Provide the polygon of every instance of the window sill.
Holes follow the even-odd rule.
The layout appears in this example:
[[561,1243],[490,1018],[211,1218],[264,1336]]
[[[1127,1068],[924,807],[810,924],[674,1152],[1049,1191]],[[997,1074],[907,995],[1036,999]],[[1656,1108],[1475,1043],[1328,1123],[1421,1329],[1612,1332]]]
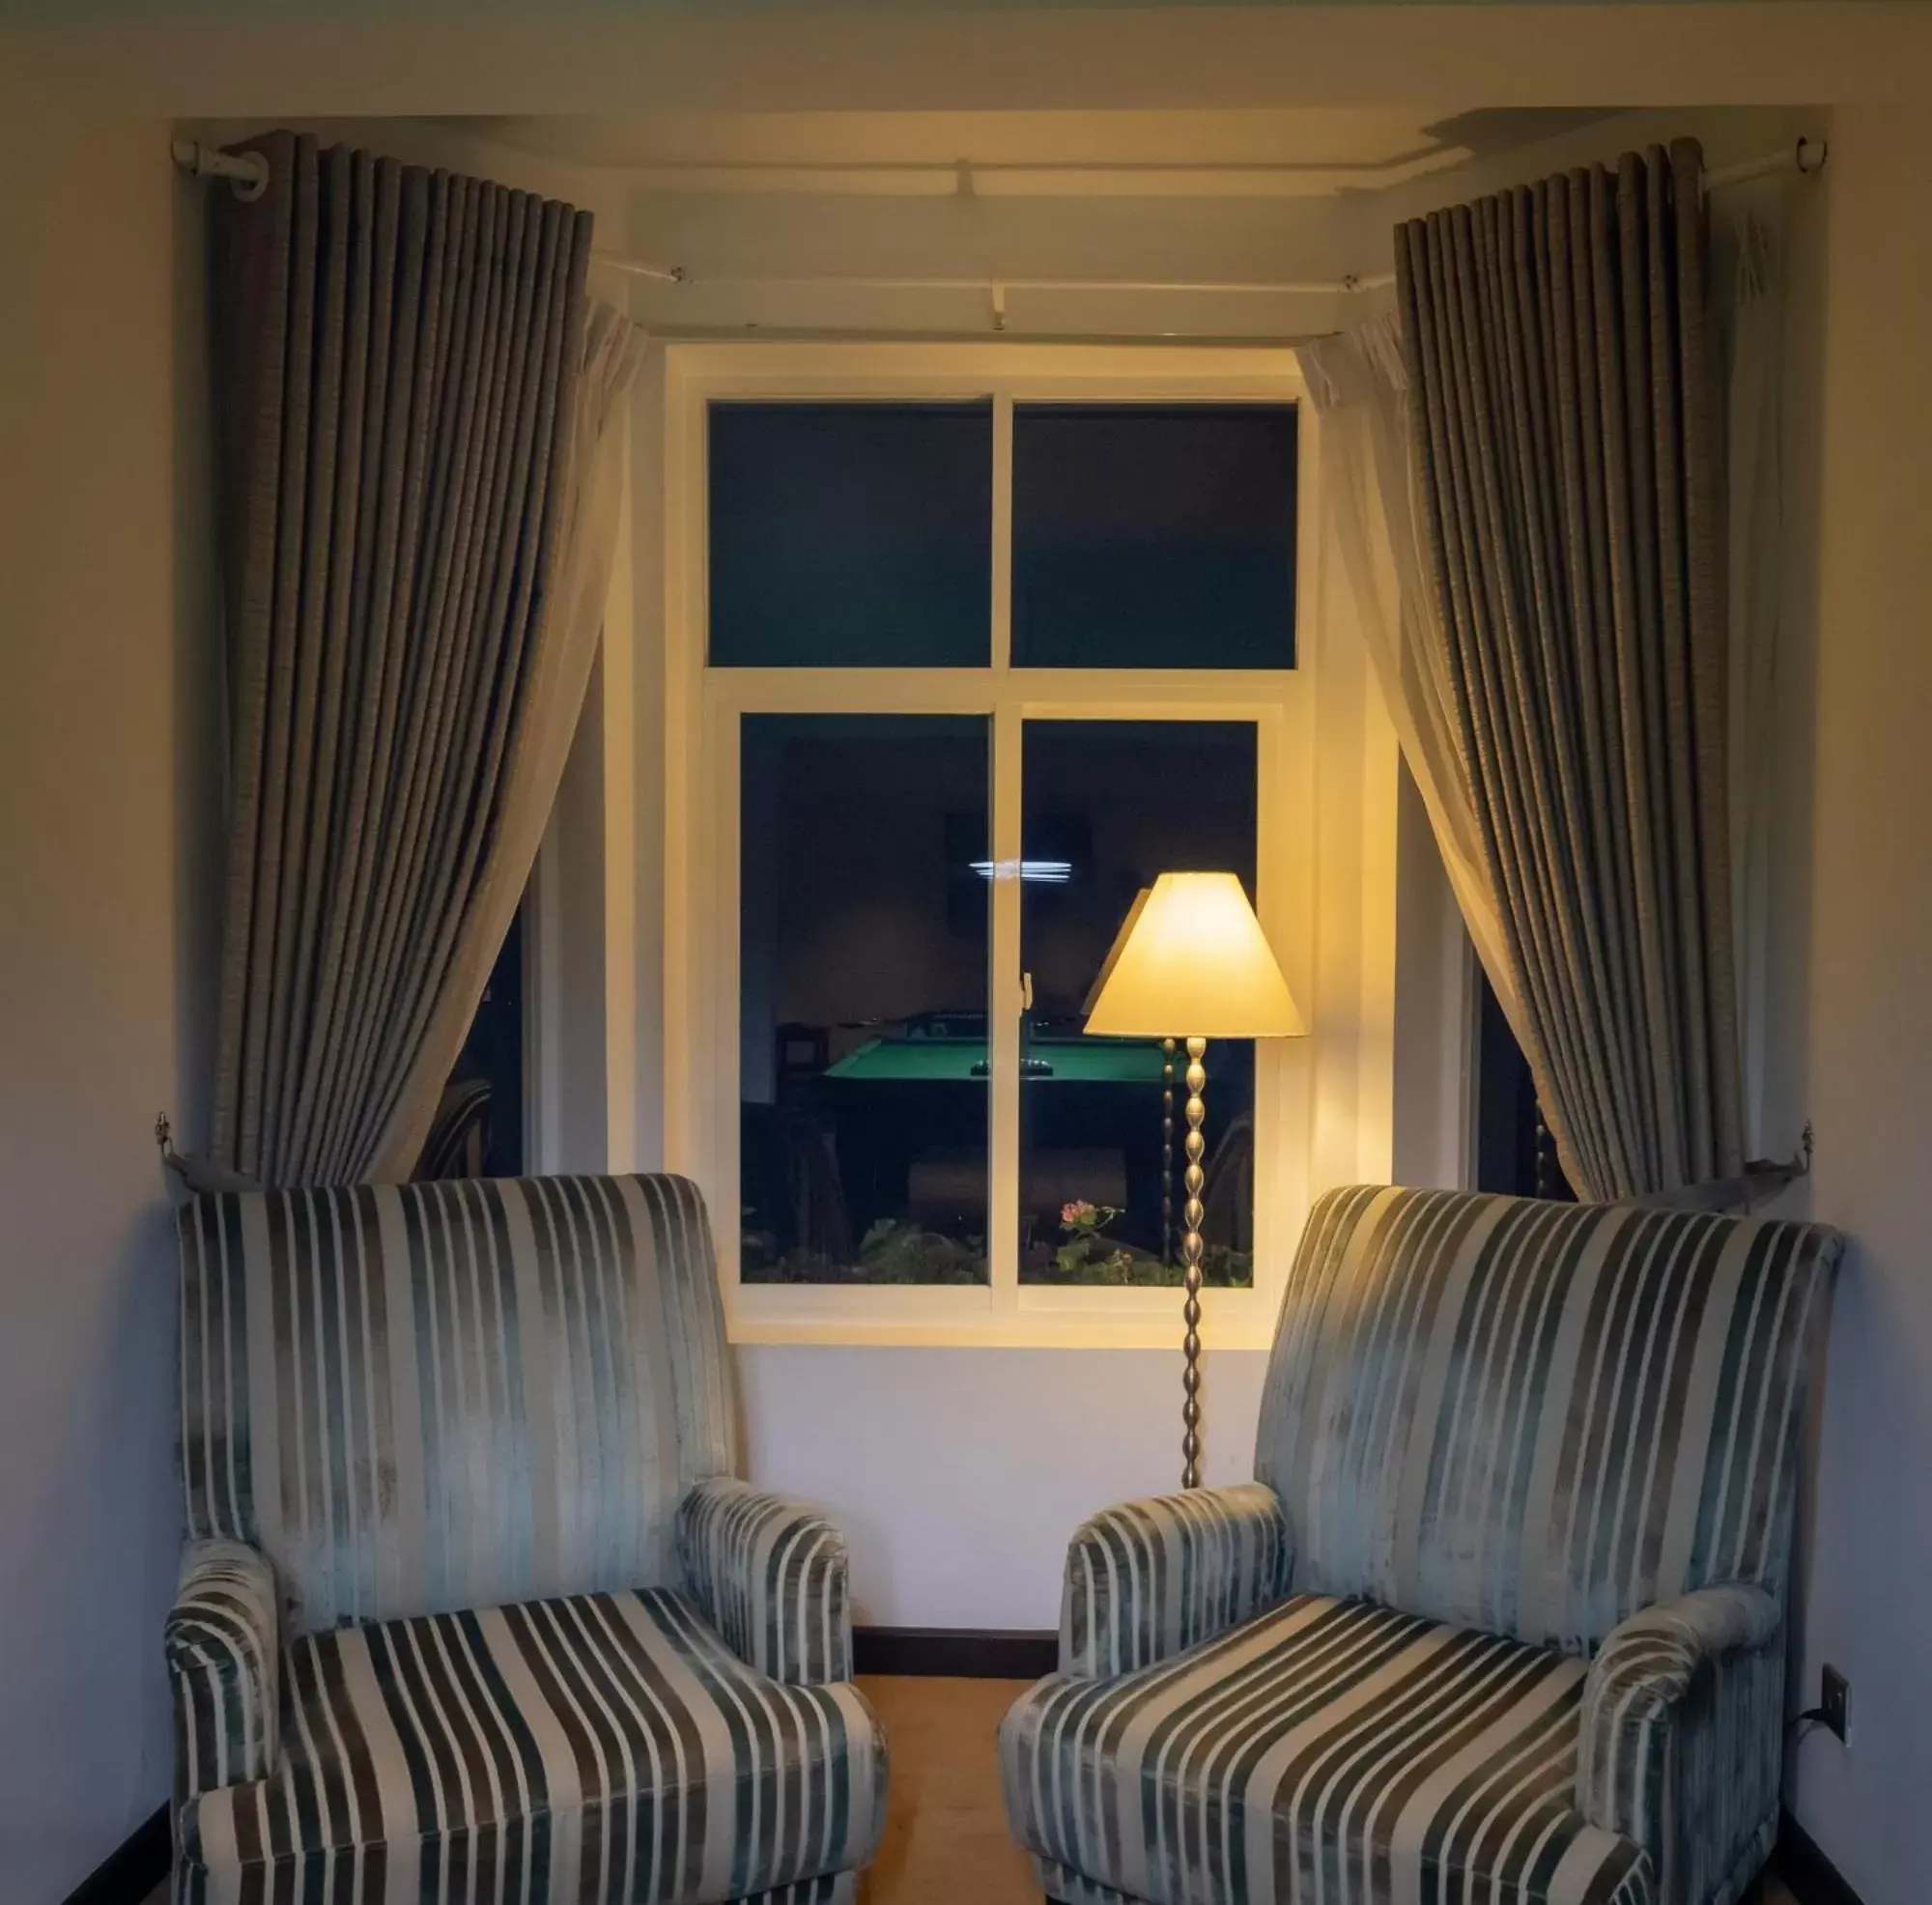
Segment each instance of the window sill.
[[[741,1288],[729,1303],[729,1336],[733,1343],[980,1349],[1154,1349],[1179,1351],[1182,1332],[1181,1293],[1175,1289],[1098,1290],[1031,1287],[999,1291],[952,1287],[828,1288],[761,1286]],[[1273,1291],[1204,1291],[1201,1337],[1205,1351],[1264,1351],[1271,1346],[1277,1303]]]

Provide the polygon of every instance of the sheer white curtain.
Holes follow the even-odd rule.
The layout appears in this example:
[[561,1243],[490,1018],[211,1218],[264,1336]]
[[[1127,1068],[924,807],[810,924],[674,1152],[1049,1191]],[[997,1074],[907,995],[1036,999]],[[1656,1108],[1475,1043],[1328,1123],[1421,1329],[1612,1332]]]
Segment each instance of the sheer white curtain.
[[1389,311],[1351,331],[1303,343],[1297,353],[1317,416],[1318,492],[1356,606],[1359,626],[1408,767],[1426,805],[1448,876],[1470,936],[1505,1012],[1519,1031],[1517,990],[1490,880],[1483,865],[1468,776],[1456,741],[1442,641],[1435,629],[1412,504],[1407,391],[1397,315]]

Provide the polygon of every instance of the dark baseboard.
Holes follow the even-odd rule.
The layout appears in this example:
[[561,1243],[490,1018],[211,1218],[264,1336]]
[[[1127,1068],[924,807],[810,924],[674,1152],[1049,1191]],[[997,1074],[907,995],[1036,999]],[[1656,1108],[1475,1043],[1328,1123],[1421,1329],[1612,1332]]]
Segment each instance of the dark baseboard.
[[1057,1665],[1058,1635],[1053,1632],[861,1627],[854,1630],[855,1669],[862,1674],[1037,1680],[1054,1671]]
[[168,1806],[161,1806],[142,1824],[70,1893],[64,1905],[141,1905],[167,1879],[171,1866],[171,1838]]
[[1775,1871],[1801,1905],[1862,1905],[1862,1901],[1826,1855],[1788,1810],[1781,1811],[1778,1835],[1772,1862]]

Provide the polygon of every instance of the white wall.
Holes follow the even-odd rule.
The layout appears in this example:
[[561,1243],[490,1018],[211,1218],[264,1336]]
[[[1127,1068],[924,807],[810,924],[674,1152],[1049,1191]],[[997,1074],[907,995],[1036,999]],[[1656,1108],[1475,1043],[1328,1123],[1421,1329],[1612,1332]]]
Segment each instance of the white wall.
[[[739,1352],[751,1474],[759,1482],[823,1503],[848,1536],[858,1622],[868,1625],[1041,1631],[1058,1625],[1061,1573],[1067,1538],[1083,1517],[1112,1501],[1179,1486],[1180,1355],[1157,1351],[933,1349],[746,1346]],[[1201,1394],[1206,1417],[1204,1474],[1209,1485],[1248,1479],[1265,1358],[1260,1351],[1208,1351]]]
[[1815,773],[1808,936],[1808,1093],[1818,1145],[1809,1207],[1857,1240],[1836,1295],[1825,1403],[1803,1673],[1808,1699],[1828,1659],[1852,1681],[1850,1749],[1815,1730],[1797,1752],[1795,1812],[1868,1905],[1910,1905],[1927,1895],[1924,1804],[1932,1788],[1932,1208],[1925,1152],[1932,1136],[1932,363],[1925,320],[1932,303],[1932,117],[1844,109],[1832,133],[1819,516]]
[[156,1111],[205,1102],[206,992],[177,983],[178,960],[206,939],[188,902],[206,892],[205,778],[176,752],[179,688],[206,677],[205,654],[190,640],[177,653],[175,610],[206,601],[205,587],[176,564],[173,183],[161,123],[43,124],[0,116],[0,254],[9,261],[0,312],[0,1900],[59,1898],[166,1797],[170,1762],[158,1632],[173,1587],[178,1521],[173,1468],[174,1247],[152,1126]]

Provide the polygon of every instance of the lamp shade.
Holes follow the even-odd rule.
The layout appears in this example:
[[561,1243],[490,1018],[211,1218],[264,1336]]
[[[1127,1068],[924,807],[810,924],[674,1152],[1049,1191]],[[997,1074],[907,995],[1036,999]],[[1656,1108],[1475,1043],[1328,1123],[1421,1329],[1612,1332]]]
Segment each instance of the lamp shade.
[[1237,877],[1230,872],[1165,872],[1140,896],[1121,930],[1095,986],[1085,1030],[1089,1034],[1231,1038],[1302,1036],[1308,1029]]

